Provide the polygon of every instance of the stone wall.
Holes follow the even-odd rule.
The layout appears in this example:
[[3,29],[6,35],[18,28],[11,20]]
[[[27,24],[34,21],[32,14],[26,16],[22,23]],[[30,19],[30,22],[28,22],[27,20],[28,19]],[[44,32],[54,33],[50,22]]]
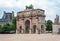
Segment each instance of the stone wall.
[[53,24],[53,33],[60,33],[59,31],[60,25],[56,24]]

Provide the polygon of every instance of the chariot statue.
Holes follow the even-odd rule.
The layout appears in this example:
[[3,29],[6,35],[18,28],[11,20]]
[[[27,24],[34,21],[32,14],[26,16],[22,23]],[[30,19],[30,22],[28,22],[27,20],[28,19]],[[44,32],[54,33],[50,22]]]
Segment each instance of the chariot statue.
[[33,5],[31,4],[30,6],[26,6],[26,9],[33,9]]

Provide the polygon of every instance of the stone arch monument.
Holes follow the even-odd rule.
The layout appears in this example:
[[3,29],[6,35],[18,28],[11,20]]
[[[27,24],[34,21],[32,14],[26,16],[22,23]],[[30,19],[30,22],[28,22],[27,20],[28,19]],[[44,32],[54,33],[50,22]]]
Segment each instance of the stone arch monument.
[[17,19],[16,23],[17,29],[16,28],[16,33],[19,33],[28,34],[26,33],[30,34],[43,33],[45,32],[45,14],[44,13],[45,11],[41,9],[35,9],[29,8],[31,9],[27,9],[23,11],[17,12],[17,18],[15,19]]

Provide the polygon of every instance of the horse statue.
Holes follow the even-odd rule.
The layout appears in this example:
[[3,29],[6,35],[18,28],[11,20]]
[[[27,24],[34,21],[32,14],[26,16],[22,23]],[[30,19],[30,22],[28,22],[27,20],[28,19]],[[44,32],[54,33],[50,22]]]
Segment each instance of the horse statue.
[[26,9],[33,9],[33,5],[31,4],[30,6],[26,6]]

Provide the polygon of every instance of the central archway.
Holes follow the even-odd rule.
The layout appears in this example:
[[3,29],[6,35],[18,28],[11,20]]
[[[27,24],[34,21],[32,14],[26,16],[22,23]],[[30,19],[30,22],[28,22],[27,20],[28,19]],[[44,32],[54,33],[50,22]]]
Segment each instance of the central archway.
[[30,25],[30,21],[28,20],[26,20],[25,25],[25,33],[29,33]]

